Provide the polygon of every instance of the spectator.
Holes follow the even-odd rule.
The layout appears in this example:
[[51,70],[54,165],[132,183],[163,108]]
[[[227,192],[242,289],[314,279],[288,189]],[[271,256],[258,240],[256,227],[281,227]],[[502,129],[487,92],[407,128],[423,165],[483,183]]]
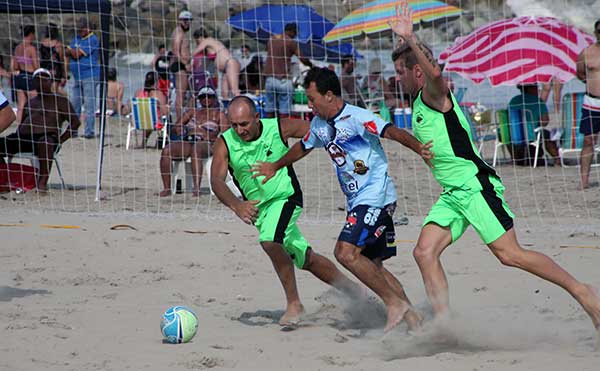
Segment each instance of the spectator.
[[175,107],[176,119],[179,120],[183,111],[185,96],[189,87],[189,72],[191,72],[191,50],[190,41],[186,34],[190,29],[190,24],[193,18],[191,12],[184,10],[178,15],[178,24],[171,36],[171,51],[170,72],[175,75],[175,87],[176,91],[175,102]]
[[172,129],[171,140],[161,153],[160,166],[162,180],[164,189],[158,194],[161,198],[172,194],[171,183],[171,160],[185,160],[191,157],[191,166],[193,178],[193,196],[199,195],[202,172],[202,160],[212,156],[212,148],[220,133],[226,130],[229,126],[226,116],[219,108],[216,92],[210,87],[205,87],[199,90],[198,98],[201,103],[200,107],[187,111],[182,118]]
[[[532,125],[532,130],[541,126],[544,127],[542,131],[542,137],[544,142],[544,146],[554,159],[554,164],[560,167],[560,161],[558,153],[558,148],[555,141],[551,140],[551,132],[545,128],[549,124],[549,119],[548,110],[546,104],[542,101],[538,95],[538,88],[537,84],[529,84],[525,85],[518,85],[517,87],[522,93],[512,98],[509,103],[509,109],[514,110],[525,110],[530,113],[532,117],[525,115],[527,121],[524,125],[524,130],[528,130],[525,125]],[[531,151],[527,142],[523,151],[518,147],[513,147],[513,159],[519,163],[527,164],[527,158],[522,157],[534,158],[530,154]],[[533,141],[535,138],[528,138],[529,141]]]
[[54,91],[63,95],[67,95],[62,88],[66,85],[67,70],[68,66],[65,62],[65,49],[63,44],[59,39],[59,30],[56,24],[50,22],[46,28],[45,37],[40,41],[39,52],[40,67],[48,70],[53,74],[54,82]]
[[[40,68],[32,73],[32,85],[38,94],[34,98],[30,99],[24,109],[23,120],[18,126],[16,132],[0,139],[0,163],[4,163],[4,157],[23,152],[33,152],[39,159],[40,168],[37,177],[37,190],[43,192],[47,191],[47,183],[57,146],[59,146],[71,137],[71,133],[76,131],[80,123],[78,115],[67,98],[52,91],[53,78],[50,71]],[[62,125],[66,120],[71,128],[62,131]]]
[[204,52],[209,59],[214,59],[217,70],[224,74],[221,86],[221,94],[223,98],[228,99],[240,95],[239,87],[240,63],[231,53],[224,44],[214,38],[208,36],[204,29],[198,29],[194,36],[199,44],[193,54]]
[[272,35],[267,44],[267,57],[264,70],[265,80],[265,105],[264,109],[267,117],[275,117],[275,112],[279,112],[279,117],[289,117],[293,99],[294,89],[290,72],[291,58],[295,54],[303,64],[312,67],[312,63],[301,55],[297,41],[294,40],[297,34],[297,25],[294,23],[285,24],[283,35]]
[[125,87],[123,82],[117,80],[117,70],[114,68],[109,68],[107,76],[107,80],[106,113],[109,116],[113,116],[115,113],[121,116],[126,115],[130,112],[130,108],[129,104],[123,104],[124,89]]
[[39,60],[37,50],[34,44],[35,40],[35,26],[28,25],[23,27],[23,41],[16,46],[13,56],[11,60],[11,65],[10,69],[13,74],[12,79],[12,87],[17,93],[17,122],[21,123],[22,121],[24,106],[27,100],[36,94],[31,83],[32,75],[35,70],[39,67]]
[[355,61],[353,56],[349,55],[343,57],[341,61],[341,68],[342,68],[340,81],[341,79],[342,95],[344,100],[353,105],[365,108],[365,105],[360,93],[358,85],[358,81],[362,76],[356,76],[352,73],[354,73]]
[[[146,73],[143,87],[137,90],[135,94],[135,98],[156,98],[158,102],[159,108],[159,115],[163,117],[165,116],[169,117],[169,109],[166,96],[163,93],[158,87],[159,75],[156,71],[150,71]],[[143,132],[143,144],[137,149],[146,147],[148,138],[152,131],[153,130],[148,130]],[[159,141],[157,139],[157,144]]]
[[245,94],[250,94],[258,96],[264,84],[261,71],[264,69],[263,65],[262,60],[259,55],[254,55],[251,60],[245,68],[241,71],[240,80],[240,91]]
[[[218,88],[218,72],[215,65],[215,55],[213,54],[209,57],[208,53],[204,50],[195,50],[192,59],[192,84],[195,93],[205,86],[209,86],[216,91]],[[196,29],[193,35],[197,48],[201,44],[205,36],[205,32],[204,29]]]
[[240,51],[240,61],[241,69],[245,69],[249,63],[253,61],[253,56],[248,46],[244,44],[244,45],[241,46]]
[[159,79],[157,83],[157,87],[164,95],[167,99],[167,102],[171,98],[169,94],[169,90],[171,86],[169,79],[169,61],[171,56],[171,52],[167,52],[164,44],[160,44],[158,48],[158,53],[154,57],[151,65],[158,74]]
[[[69,68],[74,81],[72,96],[73,105],[78,116],[81,115],[82,108],[82,104],[85,104],[85,121],[84,138],[90,139],[95,137],[95,115],[97,103],[97,91],[100,74],[99,58],[99,43],[97,38],[90,28],[89,20],[84,16],[79,19],[76,26],[77,32],[75,37],[67,48],[67,53],[70,59]],[[77,137],[76,132],[72,136]]]
[[383,100],[386,95],[390,95],[389,88],[383,76],[383,67],[380,59],[376,57],[370,61],[368,69],[368,75],[364,77],[361,86],[361,90],[365,92],[366,99],[370,102]]
[[577,66],[577,77],[586,84],[586,93],[583,99],[582,112],[582,116],[580,124],[580,133],[584,135],[584,138],[580,161],[581,183],[581,189],[585,189],[589,187],[589,175],[594,153],[594,147],[598,142],[598,138],[600,131],[600,19],[594,23],[594,33],[596,37],[596,42],[583,50],[578,57]]

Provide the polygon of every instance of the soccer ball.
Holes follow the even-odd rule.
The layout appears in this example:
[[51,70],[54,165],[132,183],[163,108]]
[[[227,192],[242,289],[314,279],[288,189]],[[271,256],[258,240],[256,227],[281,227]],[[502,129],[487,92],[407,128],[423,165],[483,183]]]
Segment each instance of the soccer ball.
[[174,344],[185,343],[191,340],[196,333],[198,325],[197,316],[192,310],[184,306],[175,306],[166,310],[162,317],[161,324],[161,331],[166,341]]

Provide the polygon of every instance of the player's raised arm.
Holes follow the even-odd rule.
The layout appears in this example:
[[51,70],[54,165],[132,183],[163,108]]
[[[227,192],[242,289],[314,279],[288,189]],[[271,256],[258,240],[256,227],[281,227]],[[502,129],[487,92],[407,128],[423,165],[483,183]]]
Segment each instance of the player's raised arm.
[[406,0],[404,0],[400,5],[396,7],[396,19],[388,23],[395,34],[402,38],[402,42],[407,43],[409,47],[413,50],[418,63],[421,67],[426,79],[424,90],[432,102],[443,102],[448,93],[448,87],[442,76],[442,72],[441,68],[435,59],[432,53],[418,38],[413,32],[412,11]]

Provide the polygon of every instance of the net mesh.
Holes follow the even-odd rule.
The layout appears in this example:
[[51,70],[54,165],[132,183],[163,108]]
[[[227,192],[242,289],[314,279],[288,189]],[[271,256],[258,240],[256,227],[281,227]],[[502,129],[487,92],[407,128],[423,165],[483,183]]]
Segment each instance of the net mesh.
[[[19,78],[32,84],[30,73],[42,65],[53,74],[62,69],[52,88],[71,102],[76,113],[82,110],[78,137],[66,141],[56,153],[49,177],[47,193],[17,192],[0,194],[3,210],[23,209],[80,212],[184,213],[205,218],[230,218],[232,214],[210,193],[206,172],[201,177],[201,195],[194,198],[188,186],[190,166],[183,161],[166,161],[168,170],[172,168],[174,195],[159,197],[158,193],[165,189],[161,175],[162,134],[163,116],[169,116],[172,123],[199,102],[192,93],[177,97],[169,52],[189,45],[189,53],[195,50],[194,33],[201,29],[228,49],[240,66],[239,88],[259,101],[264,94],[265,84],[257,63],[266,57],[266,43],[257,36],[231,26],[227,19],[264,4],[311,7],[328,22],[335,24],[367,2],[362,0],[326,1],[221,1],[113,0],[111,14],[73,10],[37,9],[33,12],[11,8],[11,13],[0,15],[7,27],[0,37],[2,90],[21,121],[36,113],[48,119],[65,114],[65,109],[46,104],[40,109],[34,102],[33,93],[18,89]],[[491,164],[496,150],[498,157],[496,168],[506,188],[507,201],[517,216],[558,219],[568,217],[600,220],[600,199],[596,191],[579,191],[580,176],[578,167],[549,166],[553,160],[545,155],[536,168],[516,165],[503,146],[495,147],[499,113],[519,91],[513,86],[492,87],[488,80],[478,85],[458,74],[449,72],[447,76],[453,83],[455,95],[462,95],[462,103],[475,124],[475,136],[489,140],[480,141],[483,157]],[[446,2],[464,10],[459,17],[444,17],[418,27],[417,36],[431,47],[436,57],[460,36],[467,35],[483,24],[517,15],[540,15],[557,17],[567,24],[590,32],[595,19],[592,13],[560,13],[567,1],[461,1]],[[382,116],[394,123],[395,109],[402,108],[402,92],[394,80],[395,74],[391,56],[395,41],[389,34],[351,40],[356,54],[354,75],[367,79],[362,94]],[[420,158],[397,143],[383,140],[391,174],[397,186],[399,215],[424,216],[442,191]],[[317,222],[339,220],[344,217],[345,201],[326,151],[315,151],[295,166],[306,200],[303,220]],[[560,128],[577,114],[577,92],[585,92],[585,85],[574,77],[558,91],[550,87],[547,102],[551,128]],[[94,100],[89,89],[96,88],[96,96],[100,96],[99,77],[91,76],[91,88],[87,84],[85,66],[91,37],[99,44],[92,57],[108,51],[109,60],[105,70],[110,76],[104,113],[100,112],[99,99]],[[214,60],[205,52],[205,73],[197,77],[190,64],[186,82],[189,91],[197,90],[196,78],[212,83],[221,97],[220,106],[224,109],[228,97],[223,95],[227,79],[218,57]],[[132,97],[153,97],[159,111],[147,130],[130,131],[140,113],[132,108]],[[342,70],[339,57],[348,51],[335,44],[321,57],[323,45],[307,46],[317,66],[330,67],[340,74]],[[300,87],[304,66],[294,57],[291,69],[297,89],[292,114],[301,117],[309,114]],[[157,80],[167,78],[160,96],[143,91],[149,72],[158,69],[159,75],[150,74]],[[33,156],[15,155],[10,161],[43,167],[45,162],[36,146]],[[174,31],[182,24],[178,18],[185,9],[193,16],[178,45],[174,45]],[[380,69],[388,91],[369,90],[369,75]],[[46,152],[54,152],[56,137],[34,136],[38,142],[48,143]],[[565,153],[566,165],[577,165],[579,156],[575,151]],[[276,22],[269,14],[262,13],[253,20],[266,24]],[[598,169],[592,166],[591,183],[600,181]],[[5,13],[9,6],[27,2],[10,0],[0,10]],[[86,20],[93,36],[82,32],[82,19]],[[16,122],[1,134],[6,136],[18,130]],[[84,50],[78,57],[63,58],[73,50]],[[301,17],[291,20],[303,27],[308,21]],[[28,26],[34,26],[33,34],[23,35]],[[93,117],[93,125],[86,126],[87,117]],[[565,132],[558,143],[565,147]],[[106,35],[109,41],[106,45],[101,38]],[[143,110],[148,108],[141,104],[136,108]]]

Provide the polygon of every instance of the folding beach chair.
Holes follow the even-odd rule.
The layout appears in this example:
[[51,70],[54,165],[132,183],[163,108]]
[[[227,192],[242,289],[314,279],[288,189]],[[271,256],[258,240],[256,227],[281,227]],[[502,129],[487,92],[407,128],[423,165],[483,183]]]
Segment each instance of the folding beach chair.
[[[509,109],[508,112],[509,124],[509,128],[511,140],[511,144],[513,147],[513,151],[520,146],[524,148],[525,159],[529,160],[531,159],[530,150],[530,146],[535,147],[533,158],[533,167],[536,168],[537,166],[541,148],[543,150],[542,155],[545,156],[547,151],[544,147],[544,141],[542,138],[542,131],[544,128],[540,126],[534,129],[534,116],[531,110],[525,109]],[[513,156],[515,155],[514,151]]]
[[[569,93],[564,95],[562,99],[562,118],[561,123],[563,131],[563,135],[560,148],[559,149],[559,154],[562,166],[568,167],[569,166],[565,160],[565,154],[575,154],[574,159],[577,164],[573,166],[579,166],[579,155],[583,145],[584,135],[580,133],[581,112],[584,94],[582,91],[578,93]],[[594,154],[600,152],[600,144],[595,147]],[[592,166],[600,166],[600,163],[592,163]]]
[[167,135],[167,127],[166,116],[160,117],[159,112],[159,103],[157,99],[152,97],[146,98],[137,98],[131,98],[132,106],[132,110],[131,119],[129,123],[126,142],[126,149],[128,150],[130,146],[132,133],[135,137],[136,143],[137,146],[137,135],[135,135],[136,131],[159,131],[162,135],[162,139],[162,147],[165,147]]
[[510,130],[508,116],[508,109],[500,109],[495,112],[496,126],[496,137],[495,141],[494,150],[493,162],[492,166],[495,167],[497,162],[498,156],[498,149],[500,148],[502,151],[503,157],[506,158],[507,146],[511,145],[510,144]]

